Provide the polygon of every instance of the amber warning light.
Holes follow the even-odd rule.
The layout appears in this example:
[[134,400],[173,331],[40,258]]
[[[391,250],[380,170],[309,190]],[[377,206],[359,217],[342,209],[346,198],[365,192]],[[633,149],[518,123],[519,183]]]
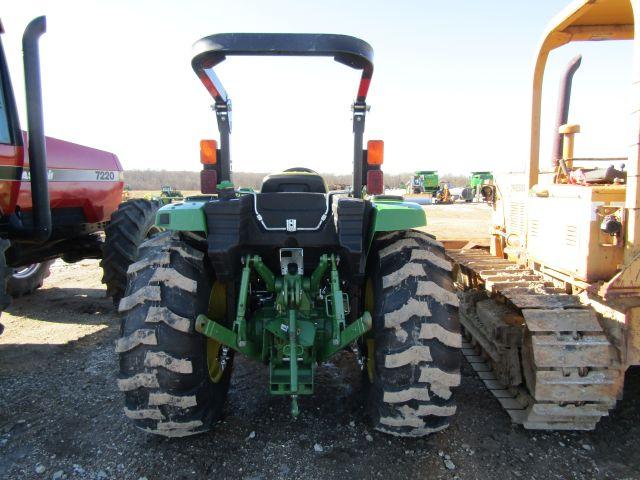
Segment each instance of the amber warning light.
[[367,192],[371,195],[379,195],[384,193],[384,176],[380,167],[383,163],[384,159],[384,142],[381,140],[370,140],[367,142],[366,169],[366,180]]
[[217,140],[200,140],[200,160],[203,165],[215,165],[217,162]]
[[367,161],[368,165],[375,166],[380,166],[383,164],[384,156],[384,141],[380,140],[369,140],[367,144]]

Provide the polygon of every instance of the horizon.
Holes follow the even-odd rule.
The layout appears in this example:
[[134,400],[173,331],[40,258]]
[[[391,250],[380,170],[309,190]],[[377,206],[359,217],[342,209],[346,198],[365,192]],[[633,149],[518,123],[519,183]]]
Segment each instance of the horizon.
[[[25,123],[20,38],[29,19],[41,14],[48,15],[48,31],[42,39],[43,90],[46,134],[116,153],[127,170],[151,168],[199,170],[198,142],[202,138],[218,138],[210,98],[190,68],[191,44],[199,38],[220,31],[322,31],[353,35],[368,41],[376,51],[375,70],[368,99],[371,108],[364,139],[385,139],[385,171],[392,174],[443,167],[458,175],[481,169],[497,172],[522,170],[529,153],[529,111],[532,62],[541,33],[551,18],[567,4],[566,0],[546,0],[532,3],[489,1],[480,5],[469,0],[444,4],[405,0],[390,11],[383,2],[354,2],[347,5],[331,0],[319,6],[311,2],[286,0],[237,2],[192,0],[179,4],[168,2],[88,2],[30,0],[6,6],[2,18],[6,33],[2,36],[23,127]],[[359,74],[330,60],[277,58],[231,58],[216,70],[234,102],[234,129],[231,140],[232,161],[237,171],[280,170],[297,164],[342,175],[351,171],[352,157],[351,106]],[[551,55],[544,87],[541,164],[548,155],[559,79],[566,62],[579,51],[585,56],[574,83],[570,121],[582,124],[582,134],[576,138],[576,154],[586,156],[626,156],[627,140],[625,119],[630,111],[631,42],[591,42],[563,47]]]

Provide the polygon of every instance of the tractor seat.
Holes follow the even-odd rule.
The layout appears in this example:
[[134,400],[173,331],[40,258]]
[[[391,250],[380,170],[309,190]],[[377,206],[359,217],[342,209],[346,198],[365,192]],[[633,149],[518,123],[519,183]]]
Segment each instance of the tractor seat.
[[326,194],[328,190],[324,179],[316,172],[310,169],[299,167],[295,167],[286,170],[280,173],[271,174],[264,177],[261,189],[261,193],[276,193],[287,192],[310,193],[319,193]]
[[327,199],[325,194],[312,192],[279,192],[263,193],[256,194],[257,210],[267,228],[285,229],[295,224],[295,229],[314,229],[320,225],[323,216],[327,211]]

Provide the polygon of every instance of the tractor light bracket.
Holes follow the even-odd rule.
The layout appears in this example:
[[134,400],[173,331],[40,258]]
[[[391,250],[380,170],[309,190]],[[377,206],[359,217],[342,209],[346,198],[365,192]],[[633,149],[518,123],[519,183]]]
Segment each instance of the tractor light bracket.
[[232,107],[230,98],[223,102],[216,102],[213,107],[215,112],[220,136],[220,160],[216,166],[218,175],[218,181],[222,182],[227,181],[231,181],[230,139],[230,135],[232,127]]
[[353,179],[353,194],[355,198],[362,198],[364,160],[363,149],[363,139],[364,135],[366,114],[370,107],[363,101],[357,101],[352,105],[353,117],[354,151],[354,161],[353,166],[354,170]]

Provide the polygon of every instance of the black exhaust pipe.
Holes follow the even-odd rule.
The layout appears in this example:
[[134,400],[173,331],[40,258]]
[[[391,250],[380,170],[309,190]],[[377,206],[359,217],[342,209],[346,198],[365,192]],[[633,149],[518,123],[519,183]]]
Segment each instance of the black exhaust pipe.
[[570,103],[573,76],[581,65],[582,56],[578,55],[571,60],[567,67],[564,75],[561,80],[560,85],[555,127],[553,139],[552,158],[552,164],[556,167],[562,158],[563,144],[562,135],[558,131],[561,126],[567,123],[568,119]]
[[29,23],[25,30],[22,41],[27,109],[28,131],[28,147],[33,217],[33,225],[31,231],[27,231],[24,240],[36,243],[42,243],[50,238],[52,226],[48,186],[48,181],[42,97],[39,52],[39,39],[46,31],[46,16],[36,18]]

